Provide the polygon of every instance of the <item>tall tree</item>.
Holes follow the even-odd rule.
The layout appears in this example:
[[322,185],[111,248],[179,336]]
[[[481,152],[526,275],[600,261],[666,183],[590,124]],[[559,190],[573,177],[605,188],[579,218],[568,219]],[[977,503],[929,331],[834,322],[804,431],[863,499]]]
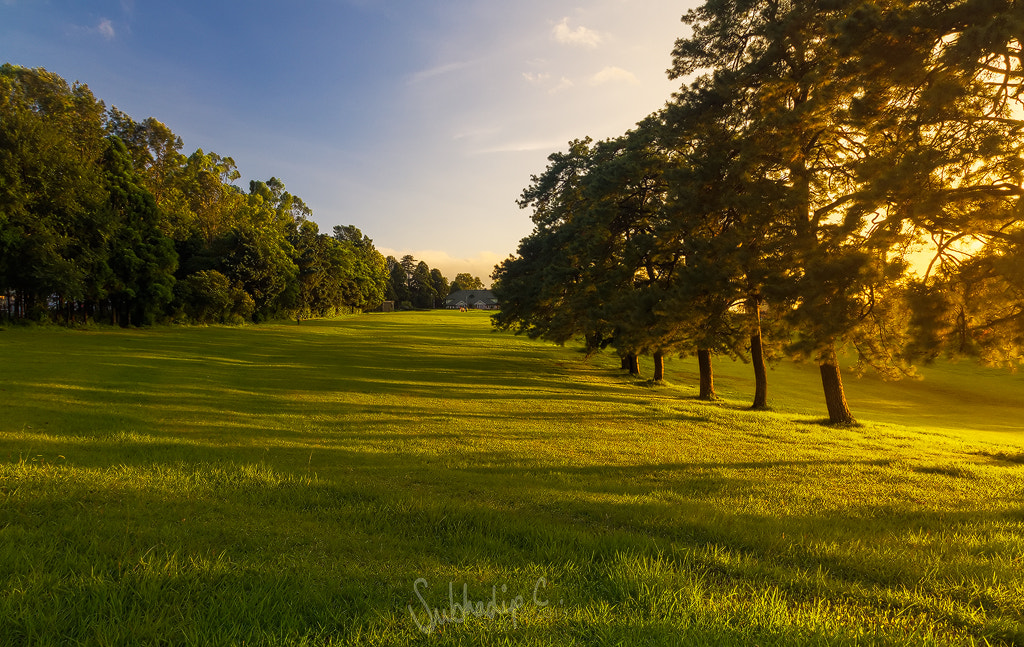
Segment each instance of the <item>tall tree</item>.
[[434,307],[443,306],[442,300],[449,294],[449,286],[448,282],[439,269],[435,268],[430,270],[430,279],[431,285],[435,294],[435,300]]
[[434,307],[434,302],[438,295],[435,291],[430,269],[426,262],[420,260],[417,264],[409,280],[409,284],[413,305],[420,308],[430,308]]
[[879,288],[900,275],[905,267],[897,249],[901,241],[892,229],[875,226],[876,209],[885,207],[867,199],[858,171],[867,154],[861,145],[866,135],[851,109],[870,81],[858,75],[835,46],[835,27],[859,2],[823,0],[795,3],[752,0],[741,2],[709,2],[687,14],[685,20],[693,29],[692,36],[676,41],[671,75],[677,79],[703,68],[715,68],[710,82],[742,96],[751,109],[745,114],[744,137],[755,144],[747,153],[758,156],[764,177],[775,178],[784,190],[774,205],[776,226],[792,237],[788,255],[795,270],[789,278],[791,309],[788,314],[797,336],[790,352],[817,360],[831,422],[852,423],[840,375],[839,352],[850,344],[864,363],[888,370],[900,370],[906,365],[900,355],[889,352],[891,330],[879,325],[890,309],[880,298],[889,294]]
[[132,159],[133,167],[141,177],[141,183],[154,197],[163,214],[161,226],[164,233],[179,241],[188,239],[191,234],[190,228],[194,218],[184,192],[186,157],[180,152],[184,142],[164,124],[151,117],[139,123],[115,107],[111,107],[107,117],[107,129],[123,141]]
[[363,310],[371,310],[380,306],[386,298],[388,282],[390,278],[386,258],[376,250],[372,240],[353,225],[335,226],[333,230],[334,238],[340,242],[344,250],[353,256],[353,279],[359,290],[359,300],[350,306]]
[[598,152],[590,139],[570,141],[568,151],[550,154],[548,167],[542,175],[533,177],[518,202],[520,208],[533,208],[534,231],[520,242],[517,256],[508,258],[497,266],[492,276],[502,309],[491,318],[496,328],[563,343],[582,335],[590,348],[597,348],[613,336],[614,324],[605,319],[595,294],[599,284],[585,276],[592,263],[591,246],[586,237],[605,236],[602,230],[585,225],[587,198],[584,193],[584,179],[596,163]]
[[108,240],[109,249],[108,258],[112,281],[108,286],[113,324],[120,322],[130,325],[152,324],[160,318],[173,298],[174,276],[178,260],[172,241],[159,228],[162,215],[152,194],[141,185],[141,179],[134,169],[128,150],[119,138],[111,136],[104,159],[104,164],[108,197],[106,208],[114,224],[112,236]]
[[243,193],[231,183],[240,177],[233,159],[199,149],[187,158],[182,174],[183,191],[187,200],[187,216],[191,221],[188,226],[193,231],[199,232],[208,244],[218,237],[232,230],[238,223],[245,199]]
[[60,77],[43,69],[29,69],[7,64],[0,66],[0,283],[15,294],[23,317],[46,317],[47,299],[53,295],[66,302],[83,302],[91,289],[90,271],[100,261],[96,245],[83,240],[98,232],[95,220],[105,199],[100,162],[105,146],[102,119],[104,107],[84,84],[69,85]]
[[[861,99],[863,119],[869,122],[874,159],[869,179],[872,192],[888,202],[891,225],[913,233],[916,245],[931,254],[932,260],[911,289],[917,338],[912,349],[930,358],[940,352],[978,355],[990,361],[1017,363],[1022,355],[1019,330],[1024,326],[1024,303],[1016,286],[1024,224],[1020,209],[1024,186],[1024,166],[1019,155],[1024,131],[1023,78],[1020,36],[1024,13],[1019,3],[964,1],[941,4],[914,2],[905,7],[863,9],[852,14],[842,25],[839,42],[849,56],[859,62],[864,75],[877,80],[878,89]],[[892,57],[901,62],[896,66],[887,63]]]
[[408,275],[404,266],[396,259],[392,256],[387,256],[386,261],[388,279],[386,297],[397,304],[408,302],[411,303],[411,295],[408,285]]

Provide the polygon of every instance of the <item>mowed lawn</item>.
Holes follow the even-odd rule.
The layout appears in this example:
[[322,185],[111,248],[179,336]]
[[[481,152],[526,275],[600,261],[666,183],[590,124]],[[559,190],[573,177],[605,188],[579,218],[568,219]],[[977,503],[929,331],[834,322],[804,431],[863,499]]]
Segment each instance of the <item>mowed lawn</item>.
[[827,427],[816,367],[782,364],[769,372],[771,413],[745,411],[750,395],[749,366],[717,361],[718,403],[696,401],[696,360],[671,360],[665,387],[623,374],[610,354],[585,361],[578,351],[492,332],[484,313],[380,313],[297,325],[88,331],[6,328],[0,339],[0,645],[244,644],[249,645],[918,645],[1024,645],[1024,376],[959,363],[926,368],[924,381],[889,383],[845,375],[851,407],[861,426]]

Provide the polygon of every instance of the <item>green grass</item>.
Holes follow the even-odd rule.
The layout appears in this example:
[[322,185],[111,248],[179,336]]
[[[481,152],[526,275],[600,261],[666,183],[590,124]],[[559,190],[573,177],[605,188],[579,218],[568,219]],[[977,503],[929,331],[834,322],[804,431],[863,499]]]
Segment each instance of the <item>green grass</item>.
[[[696,401],[695,360],[670,361],[666,387],[624,376],[610,355],[585,362],[577,351],[490,332],[486,315],[448,312],[380,314],[292,325],[103,331],[7,328],[0,335],[0,645],[240,644],[255,645],[907,645],[1024,645],[1024,377],[960,364],[927,368],[924,381],[891,383],[845,376],[851,406],[861,426],[826,427],[816,367],[784,364],[769,373],[773,411],[749,412],[749,366],[717,362],[719,403]],[[431,623],[425,606],[459,621]],[[448,588],[461,606],[464,590],[471,614],[450,606]]]

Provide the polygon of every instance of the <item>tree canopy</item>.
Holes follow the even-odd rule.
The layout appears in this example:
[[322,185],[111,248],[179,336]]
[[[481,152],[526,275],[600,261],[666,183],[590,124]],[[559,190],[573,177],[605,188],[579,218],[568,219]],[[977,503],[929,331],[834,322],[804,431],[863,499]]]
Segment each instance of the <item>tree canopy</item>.
[[592,350],[613,346],[625,360],[645,353],[654,356],[656,379],[665,354],[699,356],[703,397],[712,397],[711,356],[724,353],[754,362],[755,408],[768,406],[765,361],[781,355],[818,363],[831,422],[853,422],[842,385],[840,359],[852,356],[857,371],[872,369],[891,379],[914,374],[913,364],[946,354],[975,356],[995,363],[1018,364],[1024,359],[1024,229],[1019,200],[1023,191],[1021,9],[1015,3],[966,0],[938,5],[930,2],[709,0],[682,17],[690,33],[676,42],[668,75],[683,83],[665,107],[622,136],[597,143],[582,138],[549,157],[549,166],[524,192],[519,206],[533,210],[534,231],[493,274],[504,311],[494,316],[495,326],[563,343],[580,336]]
[[44,69],[29,69],[8,64],[0,67],[0,294],[7,319],[74,321],[99,320],[122,325],[141,325],[167,320],[187,322],[237,322],[283,316],[298,318],[372,309],[384,302],[388,284],[387,264],[370,239],[353,226],[336,227],[332,235],[320,233],[310,208],[278,178],[250,182],[247,192],[235,184],[241,177],[232,158],[199,149],[185,156],[182,139],[154,117],[137,122],[114,106],[108,110],[83,83],[71,83]]

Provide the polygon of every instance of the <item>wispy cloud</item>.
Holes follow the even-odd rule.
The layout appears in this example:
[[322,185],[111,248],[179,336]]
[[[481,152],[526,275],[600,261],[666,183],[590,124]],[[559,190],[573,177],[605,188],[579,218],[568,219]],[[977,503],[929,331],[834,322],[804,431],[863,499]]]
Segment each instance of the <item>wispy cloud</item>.
[[468,128],[457,131],[452,136],[452,140],[474,140],[491,136],[501,131],[499,128],[491,126],[486,126],[484,127]]
[[552,82],[552,76],[547,73],[533,73],[527,72],[522,74],[523,78],[530,84],[542,88],[547,88],[548,94],[553,94],[572,87],[575,85],[573,81],[563,76],[556,82]]
[[565,17],[560,23],[556,25],[553,31],[553,35],[556,41],[563,44],[595,48],[601,43],[603,39],[600,33],[582,26],[572,29],[568,25],[569,18]]
[[572,87],[575,85],[573,81],[568,78],[563,76],[557,84],[549,90],[549,94],[554,94]]
[[497,144],[480,150],[475,152],[481,154],[508,153],[547,151],[555,150],[565,146],[565,144],[572,137],[568,137],[545,139],[531,139],[515,140]]
[[104,18],[100,20],[100,21],[96,29],[103,38],[109,41],[114,39],[116,35],[115,29],[110,19]]
[[467,68],[474,64],[468,61],[443,64],[426,70],[419,71],[411,77],[411,83],[417,83],[429,79]]
[[602,85],[610,83],[618,83],[639,84],[639,81],[633,73],[616,66],[609,66],[590,77],[590,81],[591,85]]
[[551,75],[547,73],[537,73],[525,72],[522,76],[529,84],[539,85],[544,83],[550,79]]

